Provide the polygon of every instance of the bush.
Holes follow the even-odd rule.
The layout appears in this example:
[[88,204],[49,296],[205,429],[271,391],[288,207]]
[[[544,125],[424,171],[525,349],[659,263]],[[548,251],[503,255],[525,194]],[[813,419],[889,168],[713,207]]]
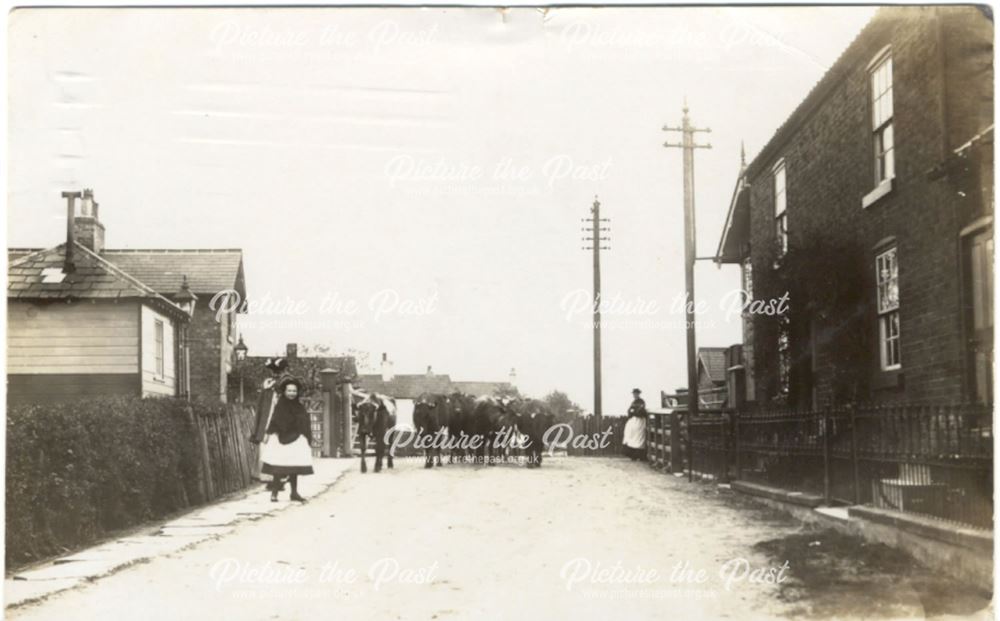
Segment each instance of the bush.
[[[8,569],[86,544],[114,532],[209,500],[200,481],[205,476],[197,417],[220,417],[238,411],[221,404],[192,403],[174,398],[112,397],[63,403],[16,405],[7,409],[6,561]],[[222,460],[235,458],[224,453]]]

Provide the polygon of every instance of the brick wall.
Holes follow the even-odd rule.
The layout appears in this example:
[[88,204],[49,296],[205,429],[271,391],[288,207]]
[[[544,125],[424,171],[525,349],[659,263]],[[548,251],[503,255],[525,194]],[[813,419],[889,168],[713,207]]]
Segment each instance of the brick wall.
[[190,349],[190,378],[191,396],[214,399],[225,399],[225,392],[222,380],[222,350],[223,338],[222,327],[215,319],[215,313],[209,309],[197,306],[188,328],[188,341]]
[[[864,299],[855,310],[862,315],[857,329],[842,312],[826,317],[816,313],[812,330],[801,322],[792,326],[794,382],[799,386],[795,405],[810,406],[812,395],[802,390],[811,354],[815,350],[815,374],[807,382],[815,387],[820,405],[836,401],[831,368],[842,352],[837,351],[838,333],[848,327],[868,332],[860,337],[869,347],[863,363],[871,369],[858,397],[877,400],[946,401],[961,399],[964,395],[964,344],[962,322],[959,233],[973,213],[982,213],[984,200],[974,193],[961,196],[951,182],[929,180],[926,173],[943,160],[948,151],[991,122],[983,122],[983,93],[992,91],[992,70],[984,82],[982,72],[961,67],[972,58],[958,47],[980,54],[984,45],[991,51],[992,25],[973,7],[927,8],[901,7],[883,10],[844,55],[850,62],[834,69],[821,86],[825,95],[797,129],[750,164],[751,246],[756,297],[781,295],[774,269],[775,233],[771,168],[781,157],[785,160],[789,245],[809,248],[817,240],[861,254],[856,281]],[[888,44],[892,48],[896,176],[893,191],[868,208],[862,208],[862,198],[874,188],[873,151],[869,105],[868,62]],[[894,236],[899,264],[902,374],[887,374],[879,369],[875,288],[875,245]],[[777,322],[771,317],[755,317],[751,334],[759,402],[775,396]],[[828,264],[830,270],[846,269],[847,260]],[[949,121],[956,115],[963,119],[961,123]]]

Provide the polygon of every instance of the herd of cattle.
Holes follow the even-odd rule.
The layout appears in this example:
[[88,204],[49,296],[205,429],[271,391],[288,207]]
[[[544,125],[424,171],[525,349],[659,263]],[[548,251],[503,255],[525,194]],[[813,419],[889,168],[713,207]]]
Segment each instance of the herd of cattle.
[[[555,417],[544,402],[533,399],[494,397],[474,397],[457,392],[447,395],[423,394],[415,401],[413,413],[414,434],[413,445],[425,451],[425,468],[442,465],[442,454],[447,451],[449,463],[466,462],[492,465],[515,458],[522,452],[528,468],[541,467],[544,434],[555,422]],[[368,438],[373,440],[375,452],[375,472],[381,471],[384,457],[388,468],[393,468],[392,450],[403,431],[396,429],[395,400],[386,395],[359,393],[355,406],[361,454],[361,472],[367,472],[365,457]]]

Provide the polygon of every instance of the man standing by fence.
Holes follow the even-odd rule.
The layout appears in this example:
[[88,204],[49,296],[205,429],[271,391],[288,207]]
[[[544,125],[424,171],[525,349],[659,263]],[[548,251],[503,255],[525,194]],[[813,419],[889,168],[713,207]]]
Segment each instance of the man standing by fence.
[[628,410],[628,419],[623,431],[623,451],[632,461],[646,459],[646,420],[648,416],[645,403],[641,396],[641,391],[638,387],[632,390],[633,401]]

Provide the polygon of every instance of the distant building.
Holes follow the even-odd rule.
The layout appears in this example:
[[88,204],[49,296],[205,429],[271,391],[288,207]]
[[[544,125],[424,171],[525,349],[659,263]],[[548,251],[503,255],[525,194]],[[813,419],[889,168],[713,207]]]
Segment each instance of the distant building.
[[[728,386],[729,376],[728,371],[731,348],[711,347],[698,348],[697,359],[697,372],[699,395],[699,411],[717,411],[727,406],[729,390]],[[688,402],[688,387],[680,387],[673,393],[661,392],[661,401],[660,406],[665,409],[686,410]]]
[[851,401],[949,402],[993,399],[993,23],[985,8],[970,6],[898,6],[882,8],[750,163],[741,165],[716,260],[742,266],[742,287],[754,300],[770,300],[789,293],[788,314],[746,313],[741,363],[746,402],[811,408]]
[[213,296],[220,293],[246,299],[241,250],[106,250],[105,229],[99,218],[99,206],[90,190],[84,190],[68,211],[67,241],[52,248],[8,250],[8,384],[10,402],[55,400],[114,394],[197,396],[225,400],[236,335],[236,314],[243,311],[242,305],[231,304],[218,314],[208,307]]
[[377,374],[362,374],[357,377],[354,387],[366,392],[374,392],[394,397],[397,403],[400,424],[408,425],[412,423],[413,402],[422,394],[448,394],[459,392],[477,397],[507,394],[515,390],[516,372],[511,368],[508,382],[455,381],[447,374],[435,374],[429,365],[424,374],[395,374],[393,362],[383,352],[381,363],[381,372]]

